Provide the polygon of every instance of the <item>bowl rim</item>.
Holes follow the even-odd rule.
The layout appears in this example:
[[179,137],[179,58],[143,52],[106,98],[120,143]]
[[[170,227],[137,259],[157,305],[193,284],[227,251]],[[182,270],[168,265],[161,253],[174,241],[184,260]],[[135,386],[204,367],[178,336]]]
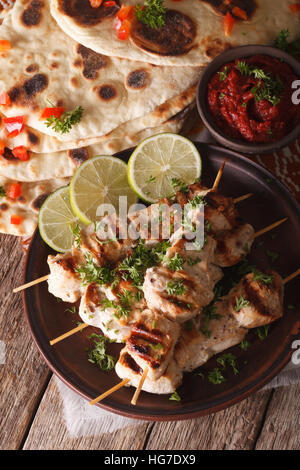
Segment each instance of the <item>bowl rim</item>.
[[224,146],[233,150],[247,154],[262,153],[271,153],[288,145],[300,136],[300,122],[292,131],[276,142],[264,143],[252,143],[232,138],[216,126],[213,118],[208,108],[206,101],[208,84],[213,75],[226,63],[231,62],[238,58],[249,57],[259,54],[266,55],[284,60],[289,65],[300,80],[300,62],[289,54],[273,46],[259,45],[252,44],[252,45],[241,46],[228,49],[220,54],[206,67],[201,76],[197,87],[196,100],[198,112],[204,124],[215,139]]

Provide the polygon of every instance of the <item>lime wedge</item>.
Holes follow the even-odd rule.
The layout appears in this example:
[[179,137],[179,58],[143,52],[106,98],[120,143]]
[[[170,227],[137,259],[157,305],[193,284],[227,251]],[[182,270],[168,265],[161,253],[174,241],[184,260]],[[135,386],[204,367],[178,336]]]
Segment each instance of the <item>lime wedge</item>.
[[57,190],[46,199],[41,208],[39,214],[39,230],[42,238],[50,247],[59,252],[64,252],[71,249],[73,242],[74,242],[76,229],[82,225],[71,209],[69,191],[69,186],[65,186]]
[[202,165],[200,156],[194,144],[188,139],[177,134],[167,133],[150,136],[139,144],[131,156],[128,163],[128,178],[130,185],[137,195],[146,202],[153,203],[164,197],[168,196],[174,192],[174,185],[172,185],[172,180],[176,179],[188,184],[194,183],[196,179],[200,177]]
[[119,203],[119,197],[123,196],[127,197],[127,204],[128,208],[137,202],[137,197],[130,187],[127,178],[127,165],[123,161],[116,157],[108,156],[97,156],[87,160],[78,168],[71,181],[70,186],[70,196],[71,206],[74,212],[83,223],[88,224],[97,220],[97,210],[101,204],[111,204],[118,213]]

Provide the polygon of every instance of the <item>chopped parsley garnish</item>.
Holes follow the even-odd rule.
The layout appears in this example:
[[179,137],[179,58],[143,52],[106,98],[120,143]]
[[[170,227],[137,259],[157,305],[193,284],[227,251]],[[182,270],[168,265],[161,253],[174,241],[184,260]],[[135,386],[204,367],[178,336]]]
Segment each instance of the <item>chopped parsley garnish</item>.
[[170,281],[167,283],[166,290],[169,295],[183,295],[186,291],[186,289],[182,282],[183,281]]
[[165,17],[167,9],[163,5],[163,0],[145,0],[144,6],[137,5],[135,9],[135,15],[137,16],[138,20],[149,26],[154,29],[161,27],[165,24]]
[[94,364],[97,364],[100,368],[102,370],[108,371],[113,369],[117,360],[112,356],[106,353],[106,343],[113,343],[114,341],[109,339],[105,336],[92,333],[88,338],[94,340],[94,348],[88,351],[88,361]]
[[269,325],[263,325],[265,326],[258,327],[256,330],[258,337],[261,341],[263,341],[267,338],[269,331]]
[[181,397],[179,396],[178,392],[175,391],[170,397],[169,400],[172,401],[177,401],[177,402],[181,401]]
[[93,283],[97,283],[103,285],[108,285],[112,283],[115,279],[116,272],[108,266],[101,267],[95,264],[92,255],[89,251],[85,256],[86,263],[78,268],[76,268],[76,272],[80,274],[81,281],[83,285],[87,285]]
[[226,353],[217,359],[217,363],[220,364],[224,371],[225,370],[226,370],[227,365],[231,366],[233,370],[234,375],[237,375],[239,372],[236,365],[236,357],[232,354],[230,353]]
[[228,66],[225,66],[223,70],[223,71],[218,72],[219,76],[219,80],[221,81],[225,81],[226,77],[227,79],[228,73]]
[[6,196],[6,192],[2,186],[0,186],[0,198],[2,198]]
[[102,305],[104,309],[111,308],[112,308],[117,312],[113,315],[119,319],[123,317],[124,318],[128,318],[132,309],[132,305],[134,301],[134,297],[133,293],[128,290],[122,290],[122,292],[117,294],[119,298],[119,302],[106,299],[101,302],[101,306]]
[[284,51],[287,51],[288,47],[288,39],[290,35],[290,33],[288,29],[284,29],[279,32],[277,37],[275,41],[275,47],[276,47]]
[[240,348],[245,351],[249,349],[250,345],[251,345],[249,341],[245,340],[243,340],[240,344]]
[[175,272],[176,271],[181,271],[185,262],[185,259],[182,257],[177,253],[176,253],[173,258],[171,258],[168,265],[168,269]]
[[199,257],[195,258],[193,258],[189,256],[188,255],[187,260],[188,265],[192,267],[200,262],[202,260]]
[[160,343],[155,344],[151,343],[149,343],[149,346],[155,351],[161,351],[159,350],[163,349],[163,345]]
[[157,178],[151,175],[146,181],[146,183],[150,183],[155,181],[156,179]]
[[183,193],[187,193],[188,191],[188,185],[180,180],[176,178],[172,178],[171,183],[172,186],[175,190],[180,191]]
[[45,120],[46,127],[52,127],[55,132],[63,133],[61,134],[69,133],[73,126],[79,123],[82,117],[83,113],[83,107],[79,106],[72,111],[66,111],[58,118],[54,116],[51,116]]
[[73,306],[70,308],[65,309],[65,312],[69,312],[74,314],[78,312],[77,311],[76,306]]
[[258,81],[257,86],[252,87],[251,92],[253,95],[256,102],[258,102],[264,99],[270,102],[275,107],[280,101],[280,95],[284,89],[284,85],[278,76],[274,78],[272,77],[262,69],[254,66],[250,66],[250,65],[243,61],[238,61],[237,66],[241,74],[249,76],[253,75]]
[[226,381],[226,380],[222,374],[222,373],[219,368],[215,368],[213,371],[209,372],[208,379],[212,384],[217,385],[222,383]]
[[235,311],[238,312],[243,308],[249,306],[250,304],[251,303],[247,300],[241,295],[238,299],[238,297],[236,297],[236,304],[234,308]]
[[254,281],[260,282],[263,284],[272,284],[274,279],[274,275],[268,275],[261,272],[254,268],[253,270],[254,278],[253,276]]
[[217,313],[217,308],[214,304],[213,302],[207,306],[203,308],[203,323],[201,328],[201,332],[208,338],[212,337],[211,336],[211,332],[209,329],[209,325],[212,320],[218,320],[222,317],[221,315]]
[[207,205],[207,203],[205,199],[205,196],[201,195],[195,195],[195,197],[191,200],[188,201],[187,207],[188,211],[190,209],[197,209],[199,205]]
[[75,224],[77,225],[73,228],[70,226],[72,232],[74,236],[74,240],[75,246],[79,249],[80,249],[81,237],[81,230],[79,224]]

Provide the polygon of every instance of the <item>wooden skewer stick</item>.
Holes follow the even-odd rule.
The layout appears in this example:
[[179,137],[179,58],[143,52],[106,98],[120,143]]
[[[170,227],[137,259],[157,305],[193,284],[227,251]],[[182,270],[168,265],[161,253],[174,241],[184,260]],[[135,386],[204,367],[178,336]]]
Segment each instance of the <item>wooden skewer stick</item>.
[[131,379],[124,379],[124,380],[104,393],[88,403],[91,405],[93,405],[104,399],[104,398],[113,393],[127,384],[130,380]]
[[13,290],[13,293],[16,293],[32,286],[45,281],[49,278],[50,274],[49,274],[42,277],[28,283],[18,287]]
[[288,220],[288,218],[284,218],[266,227],[255,233],[254,238],[257,238],[267,232],[275,228],[280,225],[287,220]]
[[143,385],[148,373],[148,367],[146,367],[143,372],[142,376],[140,380],[137,388],[135,392],[131,401],[132,406],[133,405],[136,405],[137,401],[141,391]]
[[235,205],[236,204],[249,198],[253,196],[253,193],[249,193],[245,195],[244,195],[234,199],[233,201]]
[[293,279],[299,275],[300,275],[300,267],[298,270],[293,273],[283,280],[283,284],[285,284],[289,282],[289,281]]
[[88,324],[84,323],[77,327],[54,339],[50,341],[50,345],[53,345],[70,336],[84,329],[89,326]]
[[223,174],[224,168],[226,163],[226,159],[225,159],[222,164],[219,170],[213,185],[212,190],[212,191],[216,191],[220,182],[221,178]]

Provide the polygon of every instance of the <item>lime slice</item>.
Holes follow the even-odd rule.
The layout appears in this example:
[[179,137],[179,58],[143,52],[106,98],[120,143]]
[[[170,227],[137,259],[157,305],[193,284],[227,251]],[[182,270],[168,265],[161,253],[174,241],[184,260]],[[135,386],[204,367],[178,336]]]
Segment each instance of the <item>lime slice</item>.
[[79,219],[74,214],[71,208],[69,192],[69,186],[65,186],[57,190],[46,199],[41,208],[39,214],[39,228],[41,236],[43,239],[50,247],[59,252],[64,252],[71,249],[75,236],[73,232],[77,230],[77,225],[81,225]]
[[116,157],[108,156],[97,156],[87,160],[78,168],[71,181],[70,186],[70,199],[72,208],[74,212],[80,219],[83,223],[88,224],[97,220],[97,210],[101,204],[111,204],[118,213],[119,205],[119,197],[123,196],[127,197],[127,204],[128,208],[137,202],[137,197],[128,184],[126,163]]
[[132,188],[140,198],[149,203],[153,203],[164,197],[166,197],[175,192],[171,182],[174,178],[188,184],[194,183],[196,179],[200,177],[202,165],[200,156],[194,144],[189,140],[177,134],[168,133],[164,133],[149,137],[140,143],[132,154],[128,163],[128,179]]

